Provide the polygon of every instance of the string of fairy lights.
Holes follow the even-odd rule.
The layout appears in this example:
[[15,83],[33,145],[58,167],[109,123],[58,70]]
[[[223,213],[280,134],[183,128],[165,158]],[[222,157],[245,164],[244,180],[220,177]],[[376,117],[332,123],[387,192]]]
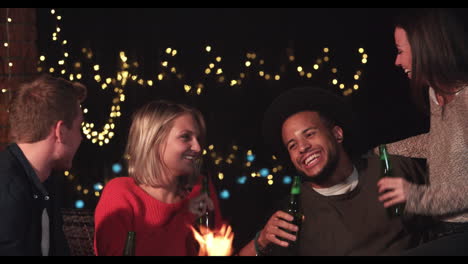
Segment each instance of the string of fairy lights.
[[[94,80],[103,91],[109,89],[113,91],[113,96],[108,118],[107,122],[102,125],[100,129],[95,128],[95,123],[85,121],[82,125],[82,130],[85,138],[89,140],[94,144],[101,146],[108,144],[115,134],[116,122],[122,114],[120,110],[121,108],[120,103],[125,101],[125,95],[123,87],[125,86],[129,75],[127,70],[129,66],[126,62],[127,58],[123,52],[121,52],[119,70],[114,77],[105,77],[99,73],[101,68],[99,64],[94,64],[90,72],[94,72]],[[50,14],[56,18],[57,24],[55,30],[52,34],[52,41],[60,43],[63,57],[58,59],[54,66],[54,62],[46,64],[46,55],[40,55],[39,59],[38,72],[59,73],[62,77],[71,81],[78,81],[82,80],[84,72],[84,63],[80,61],[69,62],[70,54],[68,50],[68,41],[62,37],[60,23],[62,20],[62,16],[58,14],[55,9],[51,9]],[[86,59],[92,60],[94,54],[90,49],[82,48],[82,52]],[[85,115],[90,111],[87,107],[82,110]]]
[[[207,80],[214,81],[221,87],[229,87],[241,89],[244,82],[247,78],[258,78],[262,80],[274,82],[282,79],[286,73],[279,65],[277,71],[267,71],[268,60],[257,53],[252,51],[247,52],[237,73],[227,73],[223,67],[223,56],[216,53],[215,47],[211,45],[204,46],[202,53],[209,57],[209,62],[200,68],[198,80],[187,80],[185,71],[176,65],[176,58],[181,52],[173,47],[167,47],[162,54],[158,61],[159,69],[151,78],[144,78],[139,68],[140,63],[127,56],[127,52],[121,50],[118,54],[118,64],[116,72],[110,76],[104,76],[101,65],[95,62],[96,55],[91,48],[81,48],[81,55],[83,60],[71,61],[71,54],[69,42],[61,36],[63,32],[61,25],[63,18],[59,10],[51,9],[50,14],[56,22],[55,30],[51,33],[51,42],[59,45],[61,57],[53,61],[44,54],[39,55],[37,72],[45,72],[57,75],[71,81],[79,81],[90,80],[95,83],[86,85],[91,88],[96,85],[101,89],[92,93],[111,93],[112,100],[107,120],[100,126],[93,122],[86,121],[82,123],[82,131],[87,140],[99,147],[107,146],[115,136],[118,130],[119,120],[124,114],[121,104],[126,101],[126,90],[130,85],[156,89],[161,82],[173,79],[179,80],[184,84],[180,87],[189,96],[199,96],[210,91],[206,84]],[[222,154],[224,146],[215,147],[212,143],[203,152],[209,162],[213,162],[215,169],[214,175],[218,181],[224,181],[226,177],[226,170],[233,166],[241,167],[242,174],[234,176],[237,184],[245,184],[248,178],[264,178],[267,185],[272,185],[276,182],[281,181],[285,184],[291,184],[291,177],[283,174],[283,167],[274,155],[270,159],[271,166],[256,166],[257,159],[253,150],[236,145],[228,147],[227,155]],[[310,60],[299,60],[294,53],[294,49],[287,49],[287,59],[288,67],[293,67],[295,73],[301,78],[310,79],[319,74],[327,72],[332,74],[329,83],[341,92],[343,96],[348,96],[360,89],[359,82],[362,78],[363,68],[368,61],[368,55],[362,47],[357,50],[359,62],[351,83],[347,84],[338,77],[339,70],[332,62],[331,48],[325,47],[317,58]],[[91,186],[86,186],[77,182],[78,178],[69,171],[65,171],[64,175],[71,181],[76,181],[75,189],[83,198],[91,194],[99,198],[105,183],[95,183]],[[221,189],[220,196],[224,200],[229,198],[229,188]],[[116,175],[120,173],[122,166],[114,163],[113,170]],[[91,112],[102,110],[82,107],[85,116]],[[79,199],[75,207],[85,207],[83,200]],[[3,44],[7,50],[10,46],[8,40]],[[308,61],[313,63],[299,63],[299,61]],[[11,23],[11,18],[7,18],[7,23]]]
[[[10,51],[10,25],[13,21],[11,17],[10,16],[10,8],[6,8],[5,13],[6,11],[6,16],[5,14],[6,20],[4,21],[5,25],[5,40],[3,44],[4,48],[6,49],[5,54],[6,54],[7,70],[7,80],[11,79],[13,63],[11,60]],[[4,94],[8,91],[6,88],[2,88],[1,92]]]

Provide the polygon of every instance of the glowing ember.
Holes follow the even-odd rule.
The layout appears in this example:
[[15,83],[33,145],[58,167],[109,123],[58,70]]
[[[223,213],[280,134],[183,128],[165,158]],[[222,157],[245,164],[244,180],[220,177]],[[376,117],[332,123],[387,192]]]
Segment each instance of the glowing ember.
[[230,256],[232,253],[232,244],[234,236],[231,226],[223,224],[219,231],[215,232],[205,227],[200,226],[200,234],[194,227],[190,226],[194,234],[195,238],[198,242],[200,246],[199,252],[198,256]]

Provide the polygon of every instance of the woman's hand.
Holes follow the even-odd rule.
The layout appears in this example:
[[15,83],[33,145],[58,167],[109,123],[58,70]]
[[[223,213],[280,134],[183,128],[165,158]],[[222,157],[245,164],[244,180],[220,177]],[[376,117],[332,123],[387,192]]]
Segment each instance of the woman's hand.
[[403,178],[387,177],[383,178],[377,183],[378,187],[378,191],[380,195],[379,197],[379,201],[384,203],[384,207],[387,208],[394,205],[404,203],[407,201],[407,195],[410,184]]
[[203,193],[189,201],[189,208],[190,212],[191,212],[198,217],[202,216],[207,210],[211,210],[210,211],[214,210],[214,206],[213,202],[207,193]]

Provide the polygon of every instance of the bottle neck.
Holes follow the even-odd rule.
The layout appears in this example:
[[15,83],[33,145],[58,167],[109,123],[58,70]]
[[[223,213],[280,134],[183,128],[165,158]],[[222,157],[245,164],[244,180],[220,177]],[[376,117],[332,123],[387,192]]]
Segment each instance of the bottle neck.
[[301,191],[301,180],[300,176],[295,176],[293,181],[290,194],[292,195],[290,196],[296,195],[300,195]]
[[388,158],[388,154],[387,150],[386,145],[379,145],[379,155],[381,160],[387,160]]
[[299,198],[301,193],[301,180],[300,176],[295,176],[291,187],[290,196],[290,201],[291,205],[293,203],[297,204],[299,202]]
[[[199,225],[210,229],[214,228],[214,212],[207,209],[204,214],[199,217],[198,220]],[[202,182],[201,193],[205,193],[208,195],[210,195],[209,188],[209,180],[208,176],[204,176],[202,180]]]
[[209,194],[209,183],[208,176],[204,176],[202,180],[202,187],[201,192],[204,193]]
[[383,174],[385,176],[389,176],[392,174],[391,171],[391,166],[388,153],[387,150],[386,145],[380,145],[379,147],[380,157]]
[[134,231],[130,231],[127,233],[127,237],[124,249],[123,255],[126,256],[134,256],[135,254],[135,240],[136,234]]

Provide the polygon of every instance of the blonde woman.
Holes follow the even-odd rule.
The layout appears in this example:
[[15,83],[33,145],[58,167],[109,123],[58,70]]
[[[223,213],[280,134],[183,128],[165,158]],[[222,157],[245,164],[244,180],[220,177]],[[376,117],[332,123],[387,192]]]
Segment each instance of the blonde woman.
[[[168,255],[172,256],[197,255],[197,246],[190,228],[205,209],[215,210],[215,223],[221,223],[221,215],[216,194],[209,197],[200,194],[201,185],[200,162],[206,133],[204,120],[200,112],[192,107],[167,101],[152,101],[141,108],[135,113],[130,130],[126,151],[128,159],[128,177],[115,178],[107,183],[95,211],[95,237],[94,246],[96,255],[122,255],[126,237],[128,231],[136,231],[136,255]],[[211,184],[210,194],[215,194],[214,188]],[[204,204],[204,208],[197,210],[200,203]]]

